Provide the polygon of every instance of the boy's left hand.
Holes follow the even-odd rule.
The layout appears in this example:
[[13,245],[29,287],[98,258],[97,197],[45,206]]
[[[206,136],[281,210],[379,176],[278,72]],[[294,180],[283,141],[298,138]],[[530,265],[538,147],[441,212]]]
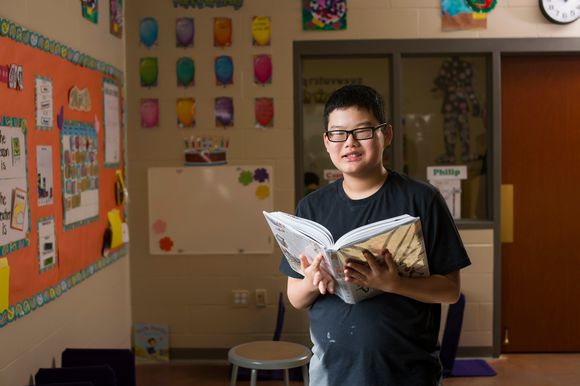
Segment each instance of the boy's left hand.
[[360,286],[378,289],[387,292],[391,292],[396,287],[399,277],[397,267],[389,251],[386,249],[381,252],[382,259],[378,259],[368,251],[364,251],[363,255],[368,264],[351,260],[347,262],[344,272],[346,281]]

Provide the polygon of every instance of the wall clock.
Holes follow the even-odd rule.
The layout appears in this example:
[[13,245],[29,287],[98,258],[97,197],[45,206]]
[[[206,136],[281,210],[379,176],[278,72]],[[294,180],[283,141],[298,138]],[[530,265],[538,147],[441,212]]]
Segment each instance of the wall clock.
[[539,0],[540,9],[545,18],[553,23],[560,24],[566,24],[571,23],[580,17],[580,0]]

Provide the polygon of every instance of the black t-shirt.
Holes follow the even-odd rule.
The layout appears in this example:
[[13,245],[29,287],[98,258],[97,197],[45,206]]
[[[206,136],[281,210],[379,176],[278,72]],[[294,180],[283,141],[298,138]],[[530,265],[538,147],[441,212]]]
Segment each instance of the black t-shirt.
[[[345,303],[335,295],[320,295],[310,308],[310,325],[313,350],[326,370],[330,385],[412,385],[423,386],[439,384],[441,374],[438,340],[441,309],[440,304],[429,304],[391,293],[385,293],[353,305]],[[300,201],[296,212],[298,216],[313,220],[327,227],[335,240],[347,232],[365,224],[405,214],[420,217],[429,264],[430,273],[444,275],[468,266],[470,262],[451,215],[441,195],[433,186],[389,170],[389,174],[383,186],[371,196],[360,200],[352,200],[344,193],[341,179],[310,194]],[[280,265],[280,271],[291,277],[302,278],[300,274],[293,271],[283,256]]]

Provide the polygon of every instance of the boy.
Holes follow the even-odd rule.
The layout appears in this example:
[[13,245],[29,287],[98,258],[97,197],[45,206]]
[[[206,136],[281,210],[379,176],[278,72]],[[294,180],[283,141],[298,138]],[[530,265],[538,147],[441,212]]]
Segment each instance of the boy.
[[304,255],[300,257],[304,277],[294,272],[283,257],[279,269],[289,277],[287,291],[291,304],[298,309],[309,308],[311,338],[313,343],[310,371],[311,385],[383,386],[388,385],[418,386],[439,385],[441,381],[441,367],[438,355],[438,336],[441,310],[440,303],[454,303],[460,294],[459,270],[470,263],[452,218],[442,197],[434,187],[387,169],[382,165],[383,150],[392,143],[392,128],[386,123],[382,97],[370,87],[350,84],[334,92],[327,101],[324,112],[324,143],[333,163],[343,174],[343,178],[310,194],[298,203],[296,214],[322,224],[330,230],[335,240],[345,233],[362,225],[407,213],[421,218],[423,232],[431,276],[427,278],[404,278],[399,276],[390,253],[384,250],[379,264],[371,254],[363,254],[369,265],[350,262],[344,271],[346,280],[358,285],[381,289],[384,293],[354,305],[346,304],[334,294],[334,279],[325,269],[320,255],[310,264]]

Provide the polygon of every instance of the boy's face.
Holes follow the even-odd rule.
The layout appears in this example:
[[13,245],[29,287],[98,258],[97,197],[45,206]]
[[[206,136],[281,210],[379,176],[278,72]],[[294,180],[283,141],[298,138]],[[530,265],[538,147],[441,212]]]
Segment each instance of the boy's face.
[[[373,138],[361,140],[355,140],[351,132],[345,142],[332,142],[323,134],[324,143],[327,151],[333,163],[345,176],[362,177],[381,171],[383,166],[382,159],[383,150],[391,143],[392,137],[392,129],[387,126],[381,129],[375,130]],[[352,130],[365,127],[374,127],[380,124],[370,111],[356,107],[351,107],[343,109],[336,109],[329,114],[327,131],[338,130]]]

